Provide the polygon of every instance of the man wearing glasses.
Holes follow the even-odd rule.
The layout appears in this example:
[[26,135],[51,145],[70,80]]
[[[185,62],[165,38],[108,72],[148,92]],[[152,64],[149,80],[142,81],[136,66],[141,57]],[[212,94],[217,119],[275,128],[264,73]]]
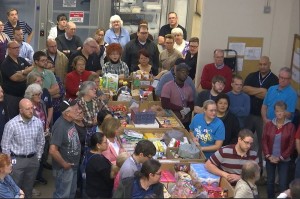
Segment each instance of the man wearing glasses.
[[2,63],[0,69],[2,74],[3,82],[2,86],[5,94],[5,100],[9,102],[11,106],[8,106],[8,117],[10,119],[19,114],[19,101],[23,98],[26,88],[26,78],[28,74],[32,71],[33,67],[23,58],[19,56],[20,48],[19,44],[15,41],[11,41],[8,43],[8,47],[7,51],[8,55],[7,56]]
[[266,123],[276,117],[275,116],[274,105],[279,101],[284,101],[287,105],[286,116],[287,118],[292,120],[293,119],[293,115],[295,111],[297,102],[297,95],[296,91],[292,88],[291,83],[292,72],[290,68],[286,67],[284,67],[280,69],[279,74],[279,84],[273,86],[269,88],[264,99],[263,104],[261,110],[261,115],[264,123]]
[[242,129],[239,133],[238,138],[238,142],[234,145],[228,145],[221,148],[217,151],[209,158],[205,164],[206,169],[210,172],[216,175],[226,178],[231,184],[235,184],[240,178],[241,170],[244,163],[249,160],[254,160],[258,163],[257,153],[253,150],[251,148],[253,144],[253,133],[248,129]]

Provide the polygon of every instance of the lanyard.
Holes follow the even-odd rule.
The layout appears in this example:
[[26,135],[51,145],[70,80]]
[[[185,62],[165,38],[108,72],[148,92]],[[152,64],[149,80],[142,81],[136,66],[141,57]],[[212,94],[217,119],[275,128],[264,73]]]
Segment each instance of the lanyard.
[[271,73],[271,71],[266,75],[265,79],[264,77],[262,81],[261,73],[257,74],[259,75],[259,83],[261,88],[262,86],[265,81],[269,76]]
[[181,100],[182,102],[182,106],[185,107],[186,107],[186,99],[183,91],[182,88],[179,87],[175,81],[174,80],[174,84],[175,84],[180,95]]

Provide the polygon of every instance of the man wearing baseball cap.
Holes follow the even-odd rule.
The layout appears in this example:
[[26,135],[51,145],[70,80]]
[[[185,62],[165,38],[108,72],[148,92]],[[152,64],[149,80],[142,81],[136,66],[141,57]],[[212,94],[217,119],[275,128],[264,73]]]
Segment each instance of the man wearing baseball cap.
[[55,180],[55,190],[53,194],[53,198],[75,198],[76,191],[77,185],[77,173],[80,157],[81,147],[79,138],[78,133],[75,127],[74,121],[79,115],[79,108],[77,103],[75,100],[69,101],[64,100],[60,106],[60,109],[62,113],[61,117],[57,119],[53,127],[49,153],[52,157],[53,161],[53,173]]

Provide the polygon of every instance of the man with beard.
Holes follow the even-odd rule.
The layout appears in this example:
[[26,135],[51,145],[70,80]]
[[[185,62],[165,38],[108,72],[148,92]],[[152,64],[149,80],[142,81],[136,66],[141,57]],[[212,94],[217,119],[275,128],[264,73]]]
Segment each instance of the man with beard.
[[248,160],[254,160],[258,163],[257,153],[250,148],[253,144],[253,133],[247,129],[243,129],[239,132],[237,144],[233,145],[228,145],[221,148],[217,151],[209,158],[205,164],[206,169],[210,172],[216,175],[226,178],[230,183],[235,184],[241,177],[241,170],[244,163]]
[[27,99],[22,99],[19,104],[19,108],[20,114],[16,116],[12,119],[6,124],[4,129],[3,136],[1,144],[2,148],[2,152],[11,156],[12,161],[13,169],[12,177],[18,186],[24,191],[26,198],[32,198],[32,191],[36,176],[38,171],[39,165],[40,160],[42,155],[45,142],[44,133],[44,129],[41,120],[34,116],[33,115],[33,105],[31,101]]

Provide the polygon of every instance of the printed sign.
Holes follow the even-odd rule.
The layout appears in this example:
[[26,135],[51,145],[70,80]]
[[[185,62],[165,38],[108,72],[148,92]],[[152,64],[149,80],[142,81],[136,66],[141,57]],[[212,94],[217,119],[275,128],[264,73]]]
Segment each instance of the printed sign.
[[69,14],[69,21],[73,22],[82,23],[83,23],[84,19],[84,11],[70,11]]

